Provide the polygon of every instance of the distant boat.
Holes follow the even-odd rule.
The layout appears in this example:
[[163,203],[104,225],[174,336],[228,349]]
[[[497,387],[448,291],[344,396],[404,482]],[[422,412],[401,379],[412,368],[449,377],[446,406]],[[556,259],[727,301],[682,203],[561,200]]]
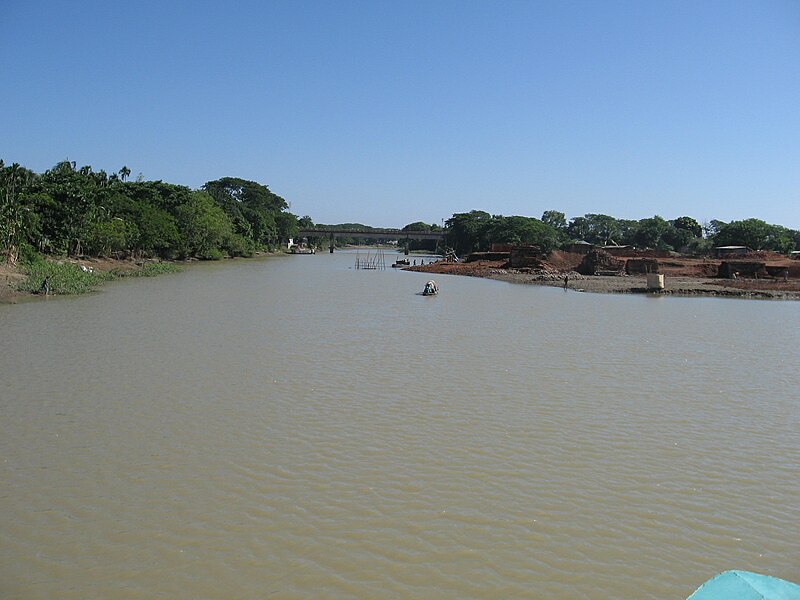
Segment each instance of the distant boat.
[[437,284],[432,279],[426,283],[422,293],[422,295],[427,296],[437,295],[439,291]]
[[394,268],[401,268],[406,266],[410,266],[410,261],[407,259],[399,259],[394,262],[396,263],[392,264],[393,269]]
[[687,600],[800,600],[800,586],[782,579],[746,571],[730,570],[717,575],[700,586]]
[[294,246],[290,249],[291,254],[299,254],[306,255],[315,254],[315,248],[307,248],[305,247],[301,248]]

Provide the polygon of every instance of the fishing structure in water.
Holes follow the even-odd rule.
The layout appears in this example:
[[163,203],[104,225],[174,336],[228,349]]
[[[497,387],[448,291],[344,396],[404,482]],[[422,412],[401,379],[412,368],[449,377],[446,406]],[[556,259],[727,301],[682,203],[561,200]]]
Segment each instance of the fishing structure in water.
[[384,252],[382,249],[378,249],[373,253],[367,250],[366,257],[357,251],[356,255],[355,264],[355,269],[378,270],[385,270],[386,266]]

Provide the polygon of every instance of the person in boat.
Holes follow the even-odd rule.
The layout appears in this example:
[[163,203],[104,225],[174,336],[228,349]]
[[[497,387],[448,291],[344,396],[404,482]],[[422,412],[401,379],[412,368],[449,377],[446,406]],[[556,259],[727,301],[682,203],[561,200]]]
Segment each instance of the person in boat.
[[423,294],[428,295],[432,295],[438,293],[438,288],[436,284],[432,279],[426,283]]

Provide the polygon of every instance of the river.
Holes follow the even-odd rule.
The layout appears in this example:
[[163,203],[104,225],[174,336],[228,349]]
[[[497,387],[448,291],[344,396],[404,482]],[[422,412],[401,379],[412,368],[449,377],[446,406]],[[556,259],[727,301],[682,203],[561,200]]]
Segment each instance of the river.
[[604,295],[462,277],[438,276],[439,296],[422,297],[425,273],[354,270],[354,252],[201,264],[174,275],[114,282],[93,295],[0,306],[0,597],[5,599],[200,598],[400,598],[415,599],[514,598],[683,599],[705,580],[728,568],[755,570],[800,583],[800,305],[794,302]]

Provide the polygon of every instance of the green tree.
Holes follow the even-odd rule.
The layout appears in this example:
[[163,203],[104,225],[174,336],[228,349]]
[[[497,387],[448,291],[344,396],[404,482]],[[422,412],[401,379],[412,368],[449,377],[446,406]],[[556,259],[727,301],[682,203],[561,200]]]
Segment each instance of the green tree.
[[800,230],[789,230],[788,234],[791,240],[794,245],[794,250],[800,249]]
[[236,178],[227,177],[205,183],[203,187],[225,211],[235,226],[236,233],[250,239],[258,246],[264,248],[274,247],[280,240],[289,240],[298,220],[280,216],[289,206],[284,199],[270,191],[268,187],[253,181]]
[[402,229],[402,231],[431,231],[431,226],[423,222],[419,221],[405,225]]
[[674,250],[683,251],[688,251],[692,248],[696,250],[700,247],[696,244],[691,244],[694,240],[702,237],[702,226],[694,219],[687,216],[683,216],[668,222],[669,227],[665,232],[662,237],[663,242]]
[[693,217],[684,216],[675,219],[669,222],[676,228],[689,231],[693,237],[702,237],[702,227]]
[[692,239],[686,247],[685,250],[689,254],[709,256],[713,249],[713,244],[711,239],[702,237],[697,237]]
[[710,238],[715,236],[718,234],[722,227],[726,225],[726,223],[715,219],[710,220],[710,221],[703,224],[703,232],[705,236]]
[[759,219],[752,218],[739,221],[733,221],[725,225],[721,226],[714,238],[714,243],[719,246],[736,245],[747,246],[754,250],[769,250],[786,253],[794,249],[794,243],[790,230],[781,226],[771,225]]
[[[437,240],[433,239],[423,239],[419,240],[413,239],[399,239],[399,247],[404,248],[407,246],[409,250],[421,250],[431,252],[435,252],[437,247]],[[402,229],[402,231],[421,231],[426,232],[439,230],[439,226],[427,224],[421,221],[417,221],[406,225]]]
[[617,219],[607,215],[590,213],[580,217],[576,217],[572,219],[567,229],[569,236],[573,239],[586,241],[590,243],[603,246],[613,243],[619,243],[621,231]]
[[447,244],[459,255],[467,254],[471,252],[488,249],[488,240],[487,236],[488,230],[492,223],[492,218],[490,214],[483,211],[473,210],[468,213],[456,213],[446,221],[447,237]]
[[660,216],[657,215],[651,218],[647,218],[639,220],[639,226],[634,236],[635,242],[637,246],[647,248],[658,248],[663,249],[667,243],[662,239],[670,228],[670,224]]
[[205,259],[218,259],[224,257],[223,248],[234,232],[232,223],[224,211],[217,205],[209,194],[203,191],[196,191],[191,193],[188,201],[176,208],[177,223],[181,236],[183,246],[180,253],[184,256],[194,256]]
[[107,256],[123,254],[128,252],[131,246],[131,242],[138,234],[138,229],[135,224],[129,223],[118,217],[93,223],[87,233],[85,245],[88,254],[96,256]]
[[546,210],[541,217],[541,221],[547,225],[560,232],[567,232],[567,221],[564,213],[553,210]]
[[573,217],[568,224],[567,233],[570,238],[576,241],[590,241],[586,238],[590,236],[590,227],[585,217],[578,216],[580,217]]
[[62,161],[36,179],[32,188],[35,193],[36,209],[41,218],[41,234],[44,239],[38,244],[41,248],[58,253],[65,253],[71,256],[82,254],[84,241],[92,225],[106,214],[104,203],[108,196],[108,190],[100,186],[89,166],[76,171],[74,162]]
[[677,251],[683,251],[688,248],[690,244],[695,237],[690,230],[676,227],[671,222],[667,222],[668,226],[662,237],[662,247]]
[[129,251],[134,255],[155,256],[167,259],[175,256],[181,246],[181,238],[174,218],[170,213],[145,199],[135,200],[123,192],[130,191],[135,188],[124,187],[113,194],[109,200],[110,211],[112,216],[121,218],[131,224],[131,230],[127,238]]
[[628,219],[618,219],[617,223],[619,239],[616,241],[622,245],[635,245],[635,235],[639,226],[639,221]]
[[587,214],[586,216],[592,225],[594,236],[602,245],[606,245],[619,243],[620,229],[617,220],[613,217],[603,214]]
[[189,187],[167,183],[160,181],[148,181],[140,182],[135,182],[118,183],[113,186],[115,192],[122,194],[137,203],[145,203],[166,211],[174,216],[177,207],[188,202],[192,191]]
[[[251,254],[255,249],[273,246],[280,240],[296,234],[298,227],[297,217],[286,211],[288,203],[265,186],[245,180],[229,178],[207,183],[208,195],[199,196],[187,187],[156,181],[146,181],[140,176],[133,182],[127,181],[131,171],[125,166],[110,175],[103,170],[94,171],[89,164],[77,169],[75,161],[63,161],[39,176],[16,165],[9,168],[0,160],[0,249],[7,260],[15,260],[21,245],[28,242],[43,252],[70,255],[124,253],[167,258],[193,255],[214,258],[225,253],[234,256]],[[217,210],[208,205],[209,198]]]
[[140,209],[138,216],[139,231],[138,244],[140,251],[145,253],[149,256],[157,256],[163,258],[173,258],[181,244],[181,238],[175,218],[165,211],[145,204]]
[[558,242],[559,234],[552,226],[548,225],[537,219],[531,217],[517,216],[504,217],[500,216],[495,216],[488,232],[491,242],[540,246],[544,252],[548,252],[555,248]]
[[34,228],[34,223],[38,223],[38,216],[31,212],[31,207],[26,201],[29,186],[35,177],[34,173],[22,167],[18,163],[14,163],[9,167],[5,167],[4,162],[0,159],[0,250],[4,255],[7,264],[13,265],[17,262],[21,245],[28,237]]
[[275,242],[288,242],[289,238],[295,239],[299,232],[299,227],[297,217],[292,213],[280,211],[275,214],[275,223],[276,231]]

